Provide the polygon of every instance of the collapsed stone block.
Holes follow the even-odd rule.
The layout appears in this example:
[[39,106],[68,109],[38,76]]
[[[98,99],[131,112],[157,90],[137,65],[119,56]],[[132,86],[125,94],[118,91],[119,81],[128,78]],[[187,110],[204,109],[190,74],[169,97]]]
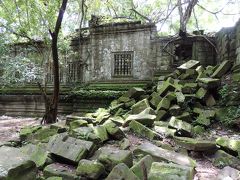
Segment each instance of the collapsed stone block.
[[165,163],[153,162],[150,170],[148,179],[150,180],[154,180],[159,179],[157,180],[175,179],[179,179],[190,180],[194,179],[194,173],[195,175],[194,169],[193,167],[181,166],[176,164],[170,163]]
[[178,67],[177,68],[177,69],[182,70],[192,69],[196,69],[200,64],[200,62],[195,60],[189,60],[189,61],[185,63]]
[[188,123],[178,119],[176,117],[172,116],[169,122],[169,127],[176,129],[177,129],[177,132],[181,133],[179,134],[184,134],[188,136],[191,136],[192,134],[192,125]]
[[151,140],[156,139],[161,139],[160,135],[153,131],[149,128],[148,128],[140,123],[134,120],[130,122],[129,126],[132,131],[138,135],[141,136],[145,137]]
[[149,143],[143,143],[134,150],[134,155],[144,154],[145,155],[150,155],[152,156],[154,161],[160,162],[164,161],[165,162],[172,162],[183,166],[194,167],[196,166],[196,162],[188,156],[168,150],[158,147],[156,145]]
[[100,163],[96,161],[92,161],[84,159],[83,159],[79,162],[76,172],[76,174],[81,176],[84,177],[95,180],[99,179],[101,175],[105,174],[105,170],[104,166]]
[[140,180],[147,179],[148,174],[150,170],[151,166],[153,162],[153,158],[149,155],[147,155],[145,156],[132,167],[131,169],[133,172]]
[[48,150],[54,155],[58,157],[73,163],[77,164],[81,159],[86,158],[89,153],[92,152],[95,146],[92,141],[86,141],[67,136],[66,134],[60,134],[51,138],[51,139],[48,144]]
[[140,101],[135,104],[131,107],[132,113],[133,114],[138,114],[147,108],[151,107],[150,106],[149,103],[147,99],[144,99]]
[[113,122],[110,120],[106,121],[103,125],[106,129],[108,134],[109,134],[109,136],[115,139],[120,140],[124,138],[125,136],[125,135],[121,129]]
[[222,137],[219,137],[216,141],[217,145],[218,145],[225,150],[235,155],[236,156],[240,157],[240,140],[230,139]]
[[214,141],[200,140],[195,139],[191,138],[183,137],[174,137],[174,142],[175,140],[176,144],[182,147],[183,147],[188,150],[198,151],[215,152],[217,149],[216,143]]
[[20,151],[21,150],[16,148],[3,146],[1,147],[0,148],[0,179],[15,180],[31,180],[36,179],[37,174],[37,170],[36,165],[33,161],[30,160],[28,156]]
[[121,150],[106,148],[102,148],[101,151],[101,153],[98,158],[99,162],[101,162],[105,167],[105,168],[107,171],[111,171],[117,164],[122,163],[126,164],[129,168],[133,165],[133,161],[132,152],[127,150]]
[[70,180],[74,180],[79,178],[76,174],[76,170],[72,168],[70,168],[65,165],[57,163],[53,163],[55,164],[51,164],[45,167],[43,173],[44,177],[46,178],[54,176],[61,177],[64,179]]
[[223,61],[213,73],[211,76],[213,78],[220,78],[229,71],[232,65],[232,63],[230,61],[226,60],[227,61]]
[[130,98],[134,98],[134,99],[139,97],[145,93],[145,91],[141,88],[134,87],[130,89],[129,89],[127,93],[127,96]]
[[107,180],[123,179],[136,180],[141,180],[129,169],[130,168],[123,163],[119,163],[121,164],[116,165],[112,170],[106,179]]

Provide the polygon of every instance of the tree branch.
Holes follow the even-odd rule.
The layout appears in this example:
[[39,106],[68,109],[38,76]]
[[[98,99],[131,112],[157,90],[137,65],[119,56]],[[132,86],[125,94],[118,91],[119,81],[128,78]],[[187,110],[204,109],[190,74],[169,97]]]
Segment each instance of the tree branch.
[[152,20],[138,12],[137,10],[132,8],[133,9],[129,9],[134,12],[136,12],[134,13],[140,16],[146,20],[150,22],[152,22]]

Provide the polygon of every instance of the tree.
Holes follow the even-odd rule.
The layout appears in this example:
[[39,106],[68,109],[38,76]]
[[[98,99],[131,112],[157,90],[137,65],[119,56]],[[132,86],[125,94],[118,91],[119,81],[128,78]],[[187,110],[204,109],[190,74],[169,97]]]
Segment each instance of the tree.
[[62,22],[65,10],[66,10],[66,8],[68,0],[62,0],[62,4],[59,10],[59,12],[54,31],[51,31],[49,28],[49,32],[52,38],[51,43],[52,54],[53,62],[53,67],[54,85],[54,89],[51,101],[46,96],[46,91],[44,94],[45,98],[45,103],[46,109],[45,114],[42,121],[43,124],[43,122],[47,124],[56,122],[57,120],[58,107],[59,95],[59,86],[60,88],[59,79],[59,65],[58,46],[58,37]]

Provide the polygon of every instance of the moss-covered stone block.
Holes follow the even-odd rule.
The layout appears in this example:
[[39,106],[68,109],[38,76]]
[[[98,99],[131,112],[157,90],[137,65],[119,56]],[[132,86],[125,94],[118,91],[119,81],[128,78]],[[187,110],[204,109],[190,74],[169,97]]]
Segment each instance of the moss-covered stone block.
[[224,61],[223,61],[213,73],[211,76],[213,78],[220,78],[230,70],[232,66],[232,63],[230,61],[226,60]]
[[222,137],[220,137],[216,139],[217,146],[218,144],[219,146],[227,151],[231,152],[237,156],[240,157],[240,140],[231,139]]
[[171,163],[165,163],[153,162],[151,167],[148,179],[151,180],[168,180],[172,179],[192,180],[194,177],[195,172],[193,167],[188,167],[175,164]]
[[98,126],[93,127],[93,130],[96,135],[101,139],[101,142],[104,142],[108,140],[109,138],[106,128],[102,125]]
[[126,164],[129,168],[133,165],[133,159],[132,152],[127,150],[121,150],[106,148],[102,148],[101,151],[101,153],[98,158],[99,162],[100,162],[104,165],[106,170],[109,171],[111,171],[117,164],[122,163]]
[[215,142],[213,141],[202,140],[190,138],[184,137],[174,137],[174,142],[175,140],[176,144],[182,147],[183,147],[188,150],[199,151],[213,152],[217,150],[217,147]]
[[169,150],[164,149],[157,146],[153,144],[149,143],[144,143],[134,149],[134,155],[138,155],[141,154],[146,155],[150,155],[152,156],[154,161],[159,162],[172,162],[183,166],[194,167],[196,166],[196,162],[191,158],[185,155]]
[[135,104],[131,107],[132,113],[133,114],[138,114],[147,108],[151,107],[150,106],[149,103],[147,99],[144,99],[140,101]]
[[84,120],[77,120],[70,122],[69,126],[70,128],[71,129],[75,129],[81,127],[89,125],[88,124],[88,122]]
[[106,129],[108,134],[109,134],[109,136],[117,140],[120,140],[124,138],[125,136],[124,132],[116,125],[118,124],[116,124],[110,120],[106,121],[103,125]]
[[74,138],[64,134],[60,134],[53,137],[52,137],[48,144],[48,150],[54,155],[63,160],[66,160],[72,163],[78,164],[77,163],[82,159],[83,159],[93,151],[95,147],[94,143],[90,141],[86,141]]
[[171,102],[168,98],[164,97],[160,102],[157,107],[157,111],[162,110],[168,110],[170,108]]
[[172,116],[169,122],[169,127],[176,129],[177,131],[178,132],[183,135],[191,136],[192,134],[192,125],[188,123],[178,119],[176,117]]
[[128,180],[126,179],[133,180],[139,180],[139,178],[130,170],[128,166],[127,166],[123,163],[119,163],[121,164],[116,165],[109,174],[107,178],[104,180],[114,180],[121,179]]
[[150,170],[151,166],[153,162],[153,158],[149,155],[147,155],[145,156],[132,167],[131,168],[131,169],[136,176],[141,180],[147,179],[147,176]]
[[54,163],[55,164],[51,164],[45,167],[43,173],[44,177],[47,178],[54,176],[61,177],[63,179],[70,180],[74,180],[79,178],[76,174],[76,170],[68,167],[67,166],[62,164]]
[[177,69],[182,70],[192,69],[196,69],[200,64],[200,62],[195,60],[190,60],[180,66],[178,67],[177,68]]
[[96,180],[100,178],[101,175],[105,174],[105,167],[100,163],[96,161],[92,161],[84,159],[83,159],[79,162],[76,172],[76,174],[87,178]]
[[36,179],[37,174],[37,170],[36,165],[33,161],[31,161],[27,155],[20,151],[21,150],[16,148],[3,146],[1,147],[0,148],[0,179],[5,180],[31,180]]
[[161,139],[161,136],[157,133],[153,131],[149,128],[134,120],[130,122],[129,126],[132,131],[136,134],[140,136],[145,137],[150,140],[157,139]]

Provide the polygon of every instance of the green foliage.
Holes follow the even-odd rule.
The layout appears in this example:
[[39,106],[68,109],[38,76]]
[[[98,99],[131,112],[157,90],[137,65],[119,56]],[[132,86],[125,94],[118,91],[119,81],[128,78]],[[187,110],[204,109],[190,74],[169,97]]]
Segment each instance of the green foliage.
[[82,89],[78,90],[74,90],[69,94],[72,96],[79,96],[83,99],[114,99],[118,98],[124,94],[126,92],[124,91],[113,91],[107,90],[109,91],[93,90],[87,90]]
[[236,120],[240,118],[240,106],[231,106],[227,107],[221,110],[222,111],[218,114],[222,117],[219,117],[220,124],[221,123],[224,125],[232,127],[235,125],[236,121]]
[[1,74],[0,81],[2,86],[7,85],[21,84],[39,81],[40,80],[42,79],[42,69],[34,63],[34,61],[20,54],[20,55],[13,57],[8,55],[1,57],[0,56]]

